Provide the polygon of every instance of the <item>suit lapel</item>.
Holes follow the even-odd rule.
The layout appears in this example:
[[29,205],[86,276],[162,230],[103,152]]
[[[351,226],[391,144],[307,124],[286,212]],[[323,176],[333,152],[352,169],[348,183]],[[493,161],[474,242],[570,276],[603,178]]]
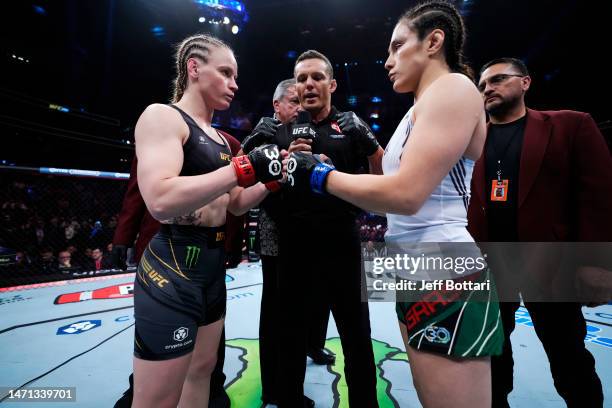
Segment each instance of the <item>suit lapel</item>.
[[520,161],[518,200],[518,206],[521,206],[533,185],[537,176],[550,138],[551,130],[551,126],[544,116],[539,112],[527,109],[527,120],[523,142]]

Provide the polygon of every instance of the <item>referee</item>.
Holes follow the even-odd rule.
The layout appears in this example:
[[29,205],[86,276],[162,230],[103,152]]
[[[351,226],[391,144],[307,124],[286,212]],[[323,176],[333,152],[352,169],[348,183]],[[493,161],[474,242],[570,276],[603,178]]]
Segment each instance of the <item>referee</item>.
[[[337,198],[301,192],[283,190],[279,193],[282,201],[278,215],[280,267],[279,286],[281,333],[280,386],[279,407],[304,407],[303,389],[308,343],[308,332],[312,316],[320,315],[320,309],[331,308],[341,339],[345,361],[345,375],[349,388],[349,406],[377,407],[375,368],[371,341],[368,303],[362,301],[362,281],[360,259],[360,245],[356,222],[359,209]],[[303,109],[311,113],[312,119],[311,127],[316,134],[313,139],[295,138],[291,135],[295,122],[277,126],[274,143],[291,152],[300,150],[326,154],[333,161],[336,167],[350,173],[357,173],[367,162],[372,173],[380,174],[383,151],[367,125],[352,112],[341,112],[331,105],[331,96],[337,86],[330,60],[320,52],[309,50],[298,56],[294,70],[298,98]]]

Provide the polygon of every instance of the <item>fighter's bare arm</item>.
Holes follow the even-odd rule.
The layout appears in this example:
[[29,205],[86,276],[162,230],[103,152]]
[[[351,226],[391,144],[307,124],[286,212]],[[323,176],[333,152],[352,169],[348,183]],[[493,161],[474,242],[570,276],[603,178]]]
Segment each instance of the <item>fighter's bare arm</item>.
[[138,184],[144,200],[151,214],[158,220],[166,220],[194,212],[229,191],[238,184],[236,174],[232,166],[225,166],[210,173],[194,176],[179,176],[183,163],[183,152],[182,147],[183,141],[188,135],[188,128],[178,112],[168,106],[160,104],[154,104],[147,107],[138,120],[135,131],[136,153],[138,160]]
[[[405,147],[398,173],[383,176],[369,175],[352,175],[335,171],[329,174],[326,187],[327,191],[361,208],[379,212],[403,214],[413,214],[418,211],[437,185],[472,144],[472,139],[476,132],[477,127],[484,127],[485,120],[482,99],[474,85],[468,78],[458,74],[449,74],[436,81],[420,98],[415,109],[415,123]],[[478,150],[482,150],[483,139],[477,144]],[[478,157],[481,152],[472,152],[472,156]]]

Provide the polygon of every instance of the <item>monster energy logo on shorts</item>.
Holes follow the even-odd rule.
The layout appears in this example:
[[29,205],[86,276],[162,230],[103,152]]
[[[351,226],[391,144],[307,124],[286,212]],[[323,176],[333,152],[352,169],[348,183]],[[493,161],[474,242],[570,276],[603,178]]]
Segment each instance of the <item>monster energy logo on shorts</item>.
[[195,246],[187,246],[187,254],[185,262],[187,266],[187,268],[192,268],[194,264],[197,264],[199,257],[201,249],[199,247]]

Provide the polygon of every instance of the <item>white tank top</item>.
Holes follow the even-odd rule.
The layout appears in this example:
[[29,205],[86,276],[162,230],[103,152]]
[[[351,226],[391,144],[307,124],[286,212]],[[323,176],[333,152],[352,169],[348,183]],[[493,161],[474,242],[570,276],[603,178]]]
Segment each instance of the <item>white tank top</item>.
[[[399,240],[407,242],[475,242],[466,228],[467,224],[467,211],[470,195],[470,185],[474,162],[468,158],[462,157],[433,191],[422,207],[416,214],[410,216],[387,213],[388,229],[384,239],[391,242]],[[414,125],[413,118],[414,105],[403,118],[386,147],[382,163],[384,174],[392,174],[398,172],[403,150]]]

